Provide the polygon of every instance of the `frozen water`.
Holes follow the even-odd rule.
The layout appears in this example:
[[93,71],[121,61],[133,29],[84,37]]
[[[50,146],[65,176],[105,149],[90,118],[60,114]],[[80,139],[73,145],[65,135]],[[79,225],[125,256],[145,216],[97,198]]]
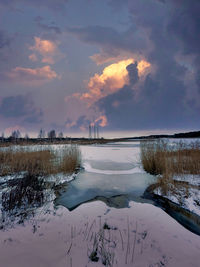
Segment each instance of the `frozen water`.
[[77,178],[70,183],[65,193],[63,193],[61,197],[57,199],[57,203],[62,205],[70,209],[72,209],[82,203],[93,199],[98,196],[105,197],[110,197],[120,195],[127,195],[132,199],[136,199],[143,195],[144,192],[148,185],[156,181],[156,178],[144,172],[141,166],[139,158],[140,149],[139,146],[139,142],[130,142],[130,144],[124,143],[109,144],[102,146],[81,146],[81,150],[83,159],[83,165],[85,170],[78,175]]
[[[52,202],[47,208],[40,207],[31,220],[25,220],[22,224],[0,232],[0,266],[5,267],[19,266],[24,267],[46,266],[51,267],[57,267],[74,266],[78,267],[87,266],[105,266],[105,257],[113,259],[113,267],[132,266],[151,266],[186,267],[190,266],[199,267],[200,256],[200,237],[194,234],[186,229],[161,209],[150,204],[144,204],[131,201],[128,208],[116,209],[108,206],[100,201],[86,203],[71,211],[59,206],[54,207]],[[156,178],[143,172],[139,160],[139,143],[131,143],[110,144],[102,146],[82,146],[81,148],[85,169],[72,181],[67,185],[66,192],[62,194],[59,200],[62,205],[69,208],[91,199],[98,195],[103,196],[115,196],[121,194],[126,194],[134,196],[140,196],[149,184],[154,182]],[[98,262],[92,262],[89,257],[94,249],[95,238],[99,238],[99,243],[97,249]],[[57,175],[56,180],[64,182],[67,178]],[[106,222],[110,230],[102,228]],[[55,181],[54,177],[48,179]]]

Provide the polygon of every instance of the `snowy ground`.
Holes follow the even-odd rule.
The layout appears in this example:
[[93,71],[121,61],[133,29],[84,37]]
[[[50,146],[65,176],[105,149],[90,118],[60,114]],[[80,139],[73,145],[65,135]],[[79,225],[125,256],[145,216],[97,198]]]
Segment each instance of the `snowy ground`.
[[177,176],[173,177],[172,181],[168,180],[164,187],[164,190],[162,186],[158,186],[154,191],[155,194],[162,196],[170,200],[184,208],[195,213],[196,214],[200,216],[200,175],[185,175],[181,176]]
[[[163,266],[174,267],[199,267],[200,257],[200,236],[194,234],[186,229],[161,209],[150,204],[130,201],[129,208],[113,208],[100,201],[86,203],[71,211],[61,206],[54,206],[53,202],[38,205],[31,216],[25,217],[23,223],[14,225],[0,230],[0,266],[5,267],[84,267],[112,266],[119,267],[131,266],[142,267],[159,267]],[[89,186],[107,194],[111,192],[118,194],[121,190],[124,194],[135,189],[140,193],[147,185],[146,180],[155,179],[144,173],[139,162],[139,142],[129,142],[131,143],[111,144],[100,146],[85,146],[81,147],[83,163],[86,169],[70,182],[66,192],[79,192],[85,190],[86,196]],[[48,182],[57,184],[76,177],[61,177],[48,177]],[[193,176],[192,183],[190,177],[183,178],[197,187],[199,185],[198,178]],[[77,189],[80,191],[74,191],[69,188]],[[59,145],[53,149],[59,149]],[[176,176],[176,180],[181,178]]]
[[140,267],[149,266],[190,267],[188,266],[198,267],[200,258],[200,237],[191,233],[160,209],[149,204],[145,204],[130,202],[130,208],[119,209],[109,208],[102,202],[97,201],[93,203],[84,204],[71,213],[66,209],[60,208],[53,214],[46,215],[45,218],[39,217],[23,226],[19,226],[9,231],[1,232],[0,239],[0,265],[4,267],[31,267],[35,266],[42,267],[46,266],[51,267],[57,267],[72,266],[76,267],[91,266],[116,266],[120,267],[127,266],[135,266]]

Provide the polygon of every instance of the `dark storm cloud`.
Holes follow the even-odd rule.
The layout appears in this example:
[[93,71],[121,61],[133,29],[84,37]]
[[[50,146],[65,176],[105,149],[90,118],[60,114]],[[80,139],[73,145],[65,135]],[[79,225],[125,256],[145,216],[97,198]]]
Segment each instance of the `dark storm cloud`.
[[[106,1],[91,1],[94,8],[99,7],[89,16],[91,5],[87,6],[89,0],[77,1],[57,0],[37,0],[33,1],[21,0],[0,0],[0,5],[13,7],[13,10],[21,8],[25,11],[17,24],[19,13],[8,12],[8,17],[2,16],[5,32],[0,32],[0,56],[2,64],[0,64],[0,80],[5,81],[5,73],[15,74],[18,83],[27,75],[27,69],[41,70],[42,66],[39,62],[30,62],[28,46],[33,45],[32,37],[36,36],[48,40],[57,40],[60,44],[60,49],[67,54],[67,60],[70,68],[63,62],[57,62],[55,67],[66,72],[66,81],[61,76],[60,84],[48,84],[53,93],[48,95],[48,101],[43,95],[41,85],[34,85],[41,90],[35,90],[33,94],[38,100],[39,105],[53,103],[59,94],[64,95],[64,86],[66,86],[66,93],[82,93],[82,85],[80,80],[86,80],[90,74],[100,72],[100,66],[95,69],[94,64],[89,62],[89,57],[99,64],[117,61],[129,57],[134,57],[139,62],[142,58],[151,63],[151,72],[142,78],[138,76],[136,64],[128,65],[130,85],[126,85],[117,92],[118,88],[109,92],[116,92],[99,100],[97,104],[100,109],[100,115],[104,112],[107,117],[110,128],[127,129],[135,128],[139,129],[156,128],[184,128],[199,127],[200,119],[200,37],[199,33],[200,25],[199,15],[200,11],[200,0],[107,0],[107,9],[105,5]],[[16,114],[16,118],[21,118],[28,123],[40,120],[42,114],[32,105],[32,112],[28,112],[27,107],[21,99],[8,100],[14,103],[6,108],[5,99],[1,98],[4,108],[0,107],[1,112],[5,112],[5,118],[10,118]],[[4,83],[5,88],[0,88],[1,97],[10,95],[12,91],[16,90],[16,94],[24,95],[27,85],[27,81],[32,79],[29,75],[22,87],[18,88],[19,84],[9,78],[10,84]],[[52,18],[47,10],[41,7],[59,11],[56,15],[66,11],[66,7],[70,7],[66,20],[58,18],[58,25],[52,22]],[[78,120],[68,122],[76,129],[83,125],[87,126],[88,122],[84,115],[90,113],[85,109],[81,109]],[[69,35],[75,36],[80,40],[95,47],[91,53],[91,47],[83,46]],[[57,120],[56,116],[52,116],[48,113],[46,117],[48,122],[52,123]],[[16,34],[17,36],[15,41],[9,39],[9,35]],[[35,19],[35,24],[31,23],[38,12],[41,16]],[[68,36],[59,34],[66,28]],[[71,80],[76,81],[75,85],[70,84]],[[36,7],[40,11],[34,10],[29,7]],[[59,89],[60,85],[63,89],[55,91],[55,87]],[[93,55],[99,47],[99,53]],[[56,114],[63,109],[59,107]],[[30,14],[30,22],[26,19]],[[84,11],[79,7],[80,2]],[[127,21],[124,24],[118,21]],[[17,25],[12,25],[15,20]],[[21,27],[23,22],[26,27]],[[73,75],[71,75],[71,69],[73,69]],[[16,101],[23,104],[15,104]],[[72,108],[77,109],[76,104]],[[94,12],[99,12],[100,16]],[[62,124],[61,119],[57,119]]]
[[[172,84],[168,83],[168,85],[165,89],[166,84],[160,81],[153,79],[150,74],[147,77],[143,85],[140,86],[140,95],[135,95],[134,86],[138,80],[132,77],[133,73],[128,66],[130,80],[133,82],[128,86],[126,85],[117,92],[101,99],[98,103],[100,109],[104,110],[110,124],[113,129],[119,129],[123,128],[128,129],[152,129],[158,127],[162,128],[173,127],[185,128],[185,120],[187,117],[187,113],[185,112],[183,100],[183,92],[182,83],[175,80],[171,80]],[[176,86],[176,90],[168,90],[168,86]],[[117,106],[112,104],[118,102]],[[116,121],[116,115],[118,119]],[[191,121],[190,128],[192,125]],[[170,99],[170,102],[167,100]]]
[[18,95],[16,96],[12,96],[3,98],[0,104],[0,115],[4,117],[5,118],[12,118],[21,119],[26,123],[37,123],[41,121],[42,115],[42,111],[36,108],[33,102],[30,98],[29,96]]
[[[153,48],[151,51],[144,51],[146,58],[152,65],[156,66],[156,72],[147,76],[144,82],[139,82],[137,96],[135,95],[132,83],[123,87],[119,91],[101,99],[98,103],[101,110],[104,110],[111,128],[137,128],[141,129],[154,128],[187,128],[198,127],[200,120],[200,110],[199,103],[200,97],[197,93],[195,99],[192,99],[192,95],[195,90],[195,85],[200,92],[200,37],[199,33],[200,25],[200,21],[199,17],[200,11],[200,1],[193,1],[185,0],[181,1],[175,0],[168,1],[152,0],[142,0],[138,1],[129,1],[128,5],[132,18],[133,25],[137,25],[137,30],[144,29],[148,32],[149,43],[151,43]],[[123,49],[127,48],[131,50],[140,52],[135,44],[127,39],[124,46],[124,40],[116,41],[119,37],[112,38],[101,30],[99,36],[97,27],[96,32],[88,31],[82,33],[81,39],[88,42],[98,42],[98,38],[101,39],[99,43],[108,43]],[[195,73],[195,81],[186,85],[185,78],[190,73]],[[130,80],[134,80],[136,73],[130,71],[130,65],[128,68]],[[176,59],[180,54],[188,57],[182,59],[182,63]],[[119,5],[113,1],[112,4]],[[119,103],[114,106],[113,103]],[[187,98],[190,94],[190,99]]]
[[136,63],[128,65],[126,69],[127,69],[129,76],[129,81],[131,85],[133,85],[137,82],[139,78],[137,66],[137,61]]
[[142,49],[146,49],[148,44],[147,44],[145,35],[141,32],[137,32],[135,27],[134,25],[126,31],[122,32],[120,32],[114,28],[101,26],[95,25],[97,26],[79,27],[67,28],[67,32],[71,33],[78,37],[81,40],[87,43],[92,44],[98,45],[104,52],[109,53],[112,55],[114,53],[119,53],[119,50],[123,50],[131,52],[136,52],[134,51],[142,52]]
[[170,22],[168,26],[168,31],[177,41],[181,42],[181,49],[184,55],[190,55],[194,57],[194,62],[196,69],[196,81],[199,88],[200,84],[199,78],[200,74],[200,36],[199,32],[200,26],[200,1],[196,0],[191,1],[185,0],[181,1],[174,0],[170,1],[175,4],[177,11],[173,10]]
[[[194,0],[193,1],[187,0],[181,0],[183,1],[175,0],[163,1],[163,4],[157,0],[152,0],[146,1],[143,0],[139,1],[129,1],[129,7],[131,12],[133,16],[133,21],[136,21],[138,26],[142,26],[150,29],[151,33],[150,38],[153,43],[155,47],[153,53],[150,54],[150,57],[159,61],[159,63],[165,62],[166,60],[165,56],[169,56],[168,60],[170,64],[174,61],[174,56],[177,52],[181,52],[187,55],[192,55],[199,59],[200,55],[200,37],[199,33],[200,23],[200,0]],[[200,63],[198,59],[196,63]],[[178,67],[176,63],[176,68]]]

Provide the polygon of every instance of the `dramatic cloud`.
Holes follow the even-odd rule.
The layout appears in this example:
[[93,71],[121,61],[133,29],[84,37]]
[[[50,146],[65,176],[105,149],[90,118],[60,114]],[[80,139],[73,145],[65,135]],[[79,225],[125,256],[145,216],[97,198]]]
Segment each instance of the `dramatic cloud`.
[[102,115],[98,117],[94,122],[95,123],[102,127],[103,127],[107,126],[108,122],[106,116],[104,115]]
[[17,67],[13,69],[9,72],[5,73],[0,73],[0,79],[1,77],[3,81],[15,83],[15,82],[18,83],[30,86],[34,86],[43,84],[47,82],[49,82],[59,77],[56,73],[56,72],[52,70],[50,66],[45,66],[41,68],[34,68],[36,69],[29,68]]
[[[88,92],[81,94],[76,93],[69,97],[65,99],[67,105],[74,104],[79,107],[76,113],[79,114],[79,117],[72,121],[68,119],[66,126],[70,128],[74,129],[78,127],[83,129],[88,122],[93,123],[98,123],[99,126],[104,127],[109,124],[107,118],[106,114],[104,114],[105,109],[102,104],[100,106],[101,101],[107,97],[111,96],[125,86],[131,86],[137,82],[139,78],[143,79],[144,73],[146,76],[150,69],[151,64],[144,60],[143,60],[138,63],[133,59],[129,59],[120,61],[114,64],[105,67],[101,74],[96,74],[89,79],[87,91]],[[118,100],[113,100],[111,104],[112,106],[116,107],[120,104]],[[82,114],[88,114],[84,116],[84,121]],[[81,122],[83,123],[81,126]]]
[[[66,127],[66,131],[87,129],[89,123],[97,123],[109,130],[131,130],[170,129],[191,130],[199,127],[200,119],[200,25],[199,15],[200,7],[200,0],[107,0],[103,1],[79,0],[75,1],[59,0],[37,0],[33,1],[19,0],[0,0],[1,29],[0,34],[0,102],[4,105],[5,115],[10,113],[5,107],[5,99],[14,93],[21,96],[30,92],[34,100],[43,111],[43,127],[49,128],[54,125],[60,129]],[[1,115],[2,128],[18,125],[22,127],[30,122],[37,121],[37,116],[29,116],[12,118]],[[14,103],[13,108],[19,109],[19,113],[23,111]],[[66,14],[61,17],[61,12]],[[67,60],[63,59],[67,54]]]
[[180,44],[179,49],[181,50],[182,56],[182,62],[185,61],[185,63],[189,65],[192,70],[195,74],[195,77],[197,88],[200,94],[200,51],[200,37],[199,33],[200,21],[199,17],[200,7],[200,2],[197,0],[192,1],[192,3],[186,0],[180,2],[176,0],[171,0],[170,2],[175,5],[176,9],[171,11],[171,18],[168,25],[168,32],[173,36],[174,40]]
[[94,123],[99,123],[97,124],[103,127],[107,126],[107,119],[105,115],[101,112],[97,106],[91,105],[93,106],[88,106],[88,102],[80,98],[80,94],[76,94],[78,95],[73,95],[65,98],[66,108],[66,114],[70,115],[67,119],[65,123],[65,126],[67,130],[79,130],[83,131],[88,129],[89,124]]
[[[197,102],[199,98],[197,94],[195,96],[192,80],[193,74],[198,68],[198,64],[199,52],[197,48],[199,38],[197,32],[198,25],[196,13],[197,5],[196,0],[192,4],[187,1],[180,2],[176,1],[165,2],[152,0],[148,1],[140,0],[142,1],[129,1],[129,8],[132,15],[133,23],[137,24],[138,28],[142,27],[149,30],[149,40],[153,45],[153,49],[148,53],[146,58],[151,64],[155,66],[154,73],[149,73],[143,82],[139,82],[139,90],[136,95],[131,86],[127,85],[124,86],[116,92],[99,100],[98,103],[100,110],[104,110],[110,126],[115,129],[119,129],[123,128],[130,129],[179,128],[190,128],[194,127],[199,119],[200,108],[195,108],[194,101],[188,101],[188,95],[197,97]],[[179,7],[179,9],[174,9],[174,2]],[[129,75],[131,80],[132,73],[129,70]],[[118,114],[118,118],[116,120],[116,114]]]
[[[100,54],[94,54],[91,58],[99,64],[104,63],[119,57],[124,53],[132,53],[137,61],[140,54],[152,65],[152,71],[142,80],[139,76],[139,81],[137,85],[137,90],[133,90],[133,85],[124,81],[124,76],[117,74],[121,78],[116,83],[112,81],[110,86],[104,82],[104,75],[96,75],[90,80],[89,87],[89,92],[82,96],[96,100],[100,111],[104,113],[108,120],[109,128],[124,129],[174,128],[194,127],[199,120],[200,104],[200,81],[199,77],[200,71],[200,55],[199,18],[200,2],[195,0],[192,2],[187,0],[181,1],[175,1],[141,0],[139,1],[124,1],[124,4],[128,3],[128,6],[131,16],[132,25],[127,32],[119,32],[108,27],[95,26],[83,28],[67,29],[81,40],[87,43],[98,45],[100,49]],[[111,1],[113,6],[123,5],[122,1]],[[129,81],[134,79],[130,69],[126,69],[129,71]]]
[[81,115],[77,120],[73,121],[72,120],[68,118],[65,124],[65,127],[68,129],[77,131],[78,130],[84,131],[88,131],[88,126],[91,125],[97,124],[101,127],[103,127],[107,126],[107,119],[105,115],[101,115],[95,119],[94,120],[94,115],[93,117],[84,115]]
[[38,37],[34,37],[35,44],[33,45],[35,46],[30,46],[29,49],[34,52],[34,53],[29,56],[29,59],[33,61],[37,61],[38,59],[38,58],[37,54],[41,56],[42,56],[41,62],[43,63],[54,64],[56,59],[61,56],[61,54],[58,50],[58,42],[54,42],[49,40],[44,40]]
[[[187,117],[187,113],[184,108],[182,83],[172,79],[172,84],[168,83],[168,87],[160,81],[155,81],[149,73],[144,82],[140,82],[141,78],[135,79],[136,74],[132,71],[128,67],[130,78],[133,82],[129,85],[126,85],[116,92],[103,98],[98,101],[99,110],[104,110],[106,116],[109,124],[114,129],[119,129],[123,128],[130,129],[153,129],[156,127],[166,128],[175,123],[180,127],[184,127],[184,122]],[[132,90],[136,83],[139,83],[140,91],[136,94],[134,90]],[[173,85],[176,86],[176,90],[172,90],[168,89]],[[169,98],[170,94],[170,103],[165,100]],[[116,121],[116,114],[118,114],[118,118]],[[178,116],[179,121],[176,120]],[[131,78],[133,74],[135,75]]]
[[139,31],[133,26],[127,30],[122,32],[110,27],[96,26],[90,26],[86,27],[75,27],[67,28],[67,32],[68,32],[78,37],[82,41],[91,44],[97,45],[101,52],[90,57],[98,64],[102,64],[113,60],[126,58],[132,56],[137,60],[139,60],[141,55],[145,56],[146,51],[148,51],[152,49],[151,43],[148,40],[147,32],[143,30]]
[[[127,67],[131,64],[135,62],[135,60],[133,59],[126,59],[128,60],[123,60],[116,63],[110,65],[105,68],[104,69],[101,75],[97,74],[94,75],[90,80],[88,84],[88,92],[85,93],[80,96],[81,101],[82,100],[87,100],[90,105],[94,103],[100,99],[117,91],[125,85],[130,83]],[[145,73],[146,69],[150,67],[150,63],[144,60],[143,60],[139,62],[137,66],[138,70],[140,76]],[[133,77],[130,78],[133,79]]]

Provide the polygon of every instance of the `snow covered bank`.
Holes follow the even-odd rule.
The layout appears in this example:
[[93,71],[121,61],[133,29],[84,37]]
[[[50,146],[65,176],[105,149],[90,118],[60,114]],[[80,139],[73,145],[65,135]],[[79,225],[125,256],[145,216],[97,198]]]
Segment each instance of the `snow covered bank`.
[[50,214],[42,217],[38,217],[35,221],[27,223],[25,227],[21,226],[9,231],[1,232],[0,247],[0,253],[1,265],[8,267],[14,266],[27,267],[40,266],[58,267],[73,266],[80,267],[85,266],[89,267],[94,266],[111,266],[115,267],[130,266],[135,266],[139,267],[150,266],[187,267],[189,266],[198,267],[200,258],[200,237],[191,233],[160,209],[149,204],[143,204],[131,202],[129,208],[120,209],[109,208],[103,203],[99,201],[82,205],[71,213],[62,207],[56,210],[54,215]]
[[161,182],[161,183],[157,185],[156,189],[154,189],[154,194],[164,197],[168,199],[186,209],[200,216],[200,179],[199,175],[185,175],[183,176],[177,176],[173,177],[173,179],[165,181],[167,182],[165,183]]

